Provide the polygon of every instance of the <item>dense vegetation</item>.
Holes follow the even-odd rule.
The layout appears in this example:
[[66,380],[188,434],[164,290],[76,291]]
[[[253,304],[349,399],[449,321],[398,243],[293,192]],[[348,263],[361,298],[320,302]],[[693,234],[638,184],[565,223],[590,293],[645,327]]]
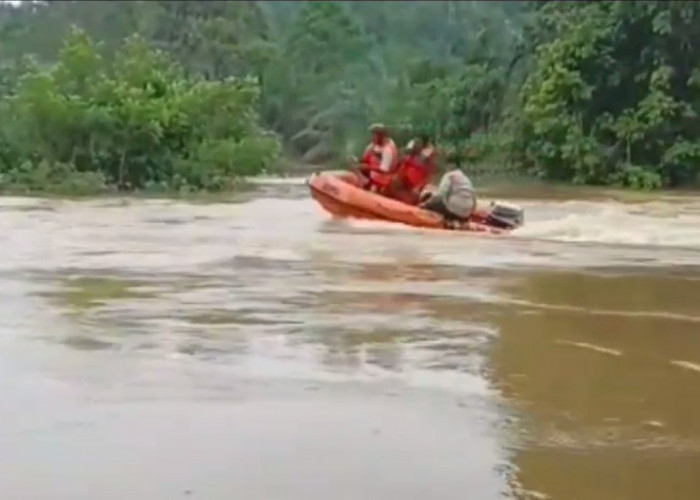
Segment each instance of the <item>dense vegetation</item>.
[[524,165],[541,177],[581,183],[619,184],[641,187],[677,186],[696,182],[700,171],[700,36],[700,3],[679,1],[664,2],[546,2],[539,8],[529,35],[530,50],[535,56],[528,78],[521,90],[521,117],[515,147]]
[[368,123],[381,120],[391,126],[400,142],[419,130],[431,133],[446,150],[473,153],[472,160],[494,170],[525,174],[562,182],[623,185],[644,188],[693,184],[700,174],[700,31],[692,28],[700,19],[700,4],[693,2],[375,2],[53,1],[0,6],[0,188],[87,190],[115,188],[224,189],[239,177],[277,168],[281,154],[306,163],[337,161],[363,147]]

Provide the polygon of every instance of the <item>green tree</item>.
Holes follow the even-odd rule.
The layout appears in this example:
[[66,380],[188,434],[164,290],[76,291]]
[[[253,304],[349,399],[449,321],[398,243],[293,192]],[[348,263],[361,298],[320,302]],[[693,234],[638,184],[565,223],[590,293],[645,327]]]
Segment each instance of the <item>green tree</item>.
[[595,184],[616,184],[642,188],[679,185],[695,181],[700,173],[698,103],[698,86],[700,37],[694,27],[700,18],[700,5],[693,2],[670,1],[666,2],[638,2],[548,3],[540,8],[530,35],[537,44],[535,63],[522,92],[522,114],[517,143],[519,157],[529,170],[542,178]]
[[39,189],[73,176],[100,184],[126,189],[160,186],[179,189],[223,189],[236,177],[258,173],[271,167],[279,151],[278,141],[264,132],[258,123],[257,106],[260,92],[257,82],[248,78],[207,81],[200,78],[186,78],[183,70],[162,52],[152,49],[144,39],[137,35],[132,36],[109,58],[102,56],[98,47],[85,32],[75,29],[66,39],[56,64],[46,67],[31,63],[0,104],[4,119],[0,127],[4,160],[0,168],[5,186],[22,185]]
[[[40,63],[53,63],[58,56],[57,49],[73,23],[101,42],[99,52],[107,58],[118,48],[123,38],[135,33],[176,59],[186,75],[218,80],[231,76],[254,75],[261,87],[259,103],[263,124],[279,133],[291,154],[308,161],[330,159],[362,147],[369,121],[384,120],[399,132],[428,128],[442,137],[466,134],[463,113],[472,108],[464,102],[473,100],[473,87],[486,88],[496,75],[498,82],[519,36],[523,3],[437,1],[433,2],[300,2],[278,1],[247,2],[173,1],[96,2],[61,1],[27,4],[0,11],[0,55],[7,61],[18,61],[23,54],[32,53]],[[478,110],[492,124],[504,94],[500,87],[488,96],[489,111]],[[486,68],[482,78],[477,68]]]

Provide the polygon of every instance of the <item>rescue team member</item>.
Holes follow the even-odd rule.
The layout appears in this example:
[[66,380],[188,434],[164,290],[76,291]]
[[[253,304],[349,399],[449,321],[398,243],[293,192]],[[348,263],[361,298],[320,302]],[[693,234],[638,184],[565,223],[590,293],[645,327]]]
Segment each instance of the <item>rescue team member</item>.
[[458,164],[452,169],[444,174],[436,190],[432,193],[428,194],[428,197],[419,204],[422,208],[435,212],[443,216],[445,220],[446,226],[454,228],[462,222],[466,222],[476,207],[476,198],[472,182]]
[[394,141],[389,135],[387,128],[382,124],[378,123],[373,125],[369,128],[372,135],[371,141],[366,148],[361,159],[360,173],[366,178],[370,188],[375,187],[382,191],[387,190],[392,179],[392,175],[396,170],[399,163],[399,157],[398,150]]
[[410,141],[406,148],[407,155],[402,161],[398,172],[392,185],[392,193],[396,198],[409,204],[414,205],[418,203],[421,191],[426,186],[436,170],[436,161],[437,155],[436,150],[427,134],[423,134],[418,137]]

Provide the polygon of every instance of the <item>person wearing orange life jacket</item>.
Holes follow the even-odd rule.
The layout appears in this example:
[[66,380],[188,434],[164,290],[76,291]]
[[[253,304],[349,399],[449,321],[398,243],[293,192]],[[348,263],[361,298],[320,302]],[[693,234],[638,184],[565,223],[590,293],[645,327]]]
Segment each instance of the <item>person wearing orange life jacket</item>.
[[395,179],[393,192],[397,193],[397,198],[409,204],[417,204],[423,189],[428,183],[434,174],[436,170],[437,151],[427,134],[422,134],[410,141],[406,148],[407,155],[403,160]]
[[379,191],[384,191],[388,189],[395,171],[399,162],[399,157],[398,150],[394,141],[389,135],[387,128],[382,124],[374,124],[369,128],[372,135],[371,141],[367,146],[361,159],[360,173],[365,177],[367,181],[365,185],[366,188],[378,188]]

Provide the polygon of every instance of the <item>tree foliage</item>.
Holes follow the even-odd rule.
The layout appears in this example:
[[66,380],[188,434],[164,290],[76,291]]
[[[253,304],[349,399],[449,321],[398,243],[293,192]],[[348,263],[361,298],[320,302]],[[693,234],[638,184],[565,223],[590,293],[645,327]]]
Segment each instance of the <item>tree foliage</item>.
[[524,164],[540,177],[578,183],[615,184],[644,188],[680,185],[695,181],[700,171],[699,113],[700,97],[700,34],[695,27],[700,20],[700,3],[671,1],[667,2],[603,2],[579,3],[549,2],[539,9],[532,34],[535,44],[535,63],[522,90],[522,120],[518,135],[518,151]]
[[130,36],[122,46],[108,57],[101,55],[97,45],[80,29],[69,32],[55,64],[45,67],[26,59],[22,72],[5,82],[6,93],[0,104],[3,120],[0,124],[0,170],[3,184],[41,188],[42,184],[71,183],[88,187],[203,189],[213,190],[225,188],[233,177],[258,173],[273,163],[279,148],[277,140],[263,132],[257,122],[257,106],[260,90],[255,79],[205,80],[185,77],[182,69],[162,53],[153,49],[138,35]]
[[472,151],[491,168],[512,167],[547,180],[588,184],[618,184],[642,189],[695,183],[700,171],[700,144],[697,139],[700,75],[699,32],[693,28],[700,14],[700,3],[679,1],[585,2],[411,2],[203,1],[77,1],[23,2],[18,8],[0,4],[0,107],[13,120],[0,123],[0,166],[7,179],[59,165],[121,187],[155,185],[221,188],[230,178],[270,168],[282,146],[287,154],[306,162],[327,162],[359,151],[365,143],[367,125],[374,120],[387,123],[401,142],[419,131],[433,135],[441,146],[459,152]]

